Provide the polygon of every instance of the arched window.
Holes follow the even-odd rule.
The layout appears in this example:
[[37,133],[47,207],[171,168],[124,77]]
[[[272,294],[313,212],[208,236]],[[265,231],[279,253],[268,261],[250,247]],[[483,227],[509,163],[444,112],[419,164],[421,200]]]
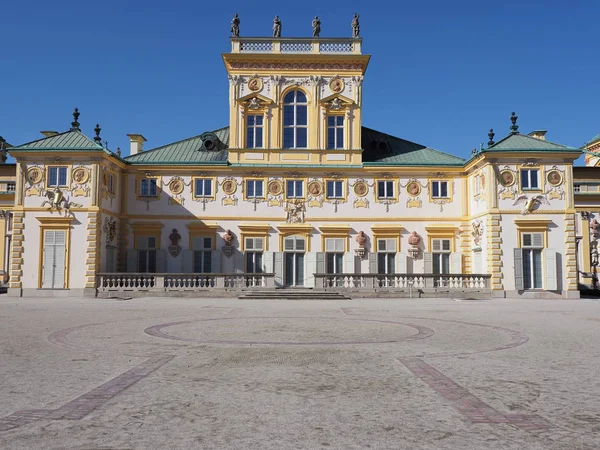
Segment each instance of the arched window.
[[299,90],[293,90],[285,95],[283,109],[283,148],[307,148],[307,99],[305,94]]

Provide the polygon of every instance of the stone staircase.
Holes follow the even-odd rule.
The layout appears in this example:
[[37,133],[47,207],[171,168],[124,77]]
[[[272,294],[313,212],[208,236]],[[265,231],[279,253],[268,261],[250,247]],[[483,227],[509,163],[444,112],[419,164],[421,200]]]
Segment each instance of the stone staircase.
[[317,291],[310,289],[277,289],[275,290],[248,291],[238,296],[239,299],[272,300],[350,300],[351,298],[342,294],[337,292]]

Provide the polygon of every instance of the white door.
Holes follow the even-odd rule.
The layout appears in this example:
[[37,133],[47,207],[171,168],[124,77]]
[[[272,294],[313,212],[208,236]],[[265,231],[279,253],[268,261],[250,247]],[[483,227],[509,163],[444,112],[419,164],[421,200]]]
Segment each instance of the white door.
[[61,289],[65,288],[65,273],[66,251],[66,230],[45,230],[44,235],[43,268],[42,273],[42,288],[55,289]]

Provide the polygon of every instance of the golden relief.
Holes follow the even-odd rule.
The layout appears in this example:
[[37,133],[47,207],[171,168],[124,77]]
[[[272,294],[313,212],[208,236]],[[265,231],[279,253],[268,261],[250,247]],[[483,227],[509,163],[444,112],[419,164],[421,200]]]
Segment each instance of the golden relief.
[[341,78],[337,77],[333,79],[332,79],[329,84],[330,89],[335,93],[339,93],[343,91],[344,89],[344,82]]
[[562,182],[562,177],[561,173],[557,170],[552,170],[547,173],[547,177],[546,178],[549,184],[553,186],[557,186],[561,184]]
[[33,167],[27,170],[27,179],[30,184],[34,185],[40,183],[43,179],[43,171],[38,167]]
[[223,191],[226,195],[231,195],[235,193],[237,189],[237,185],[235,181],[233,180],[227,180],[222,183],[222,187]]
[[421,191],[421,187],[419,183],[415,181],[411,182],[407,185],[406,190],[409,195],[413,197],[415,197],[419,195]]
[[499,180],[501,185],[506,187],[511,186],[513,185],[515,181],[515,177],[514,173],[510,170],[503,170],[500,174]]
[[178,178],[174,178],[168,184],[170,192],[174,195],[179,195],[183,192],[184,188],[184,184],[182,179]]
[[363,197],[368,194],[369,189],[367,183],[363,181],[357,181],[354,185],[353,187],[355,195],[360,196],[358,197]]
[[85,184],[89,179],[89,172],[86,168],[80,167],[76,169],[73,172],[72,178],[74,182],[81,185],[81,184]]
[[281,181],[277,180],[273,180],[268,183],[268,193],[273,196],[275,196],[280,195],[283,191],[283,185]]
[[247,85],[249,90],[253,92],[258,92],[262,89],[263,85],[263,80],[259,77],[255,76],[251,78],[248,81]]
[[323,187],[321,183],[318,181],[311,181],[308,186],[308,190],[309,194],[316,197],[322,195],[323,191]]

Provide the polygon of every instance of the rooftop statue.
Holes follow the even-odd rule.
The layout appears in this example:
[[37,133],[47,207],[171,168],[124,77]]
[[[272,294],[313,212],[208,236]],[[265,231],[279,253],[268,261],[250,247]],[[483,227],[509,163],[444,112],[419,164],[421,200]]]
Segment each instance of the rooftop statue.
[[312,22],[313,32],[313,38],[318,38],[320,34],[321,28],[321,22],[317,15],[315,17]]
[[352,37],[354,38],[358,38],[360,33],[359,16],[356,12],[351,23],[352,29]]
[[239,37],[239,30],[240,20],[237,13],[236,12],[231,22],[231,28],[232,36],[235,37]]
[[273,21],[273,37],[281,37],[281,32],[282,24],[279,18],[279,16],[275,16],[274,20]]

